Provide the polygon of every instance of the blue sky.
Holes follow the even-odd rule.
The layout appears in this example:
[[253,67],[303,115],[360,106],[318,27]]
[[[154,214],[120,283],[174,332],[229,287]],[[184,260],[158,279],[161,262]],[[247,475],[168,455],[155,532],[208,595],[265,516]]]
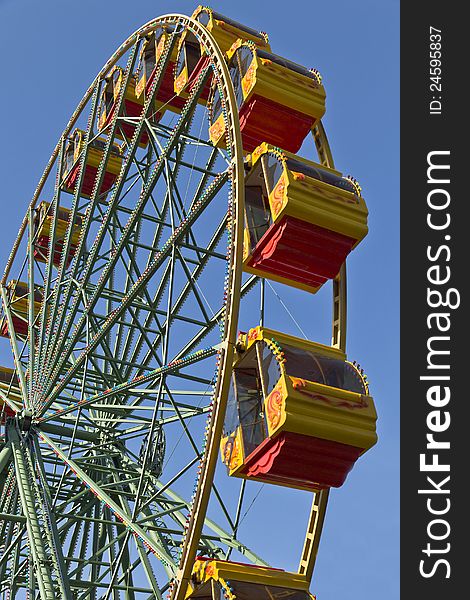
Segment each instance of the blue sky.
[[[354,252],[348,264],[349,317],[348,322],[348,355],[362,364],[369,377],[379,416],[379,444],[360,461],[342,489],[332,491],[312,589],[320,600],[334,600],[360,594],[362,600],[398,598],[398,548],[399,374],[398,351],[399,287],[398,274],[399,252],[399,161],[398,0],[356,0],[335,0],[318,4],[303,0],[258,2],[243,0],[232,2],[214,1],[211,7],[254,28],[267,31],[274,51],[306,66],[320,69],[327,94],[327,110],[324,121],[338,169],[359,179],[370,212],[368,237]],[[2,119],[1,173],[2,189],[0,204],[3,229],[0,241],[0,265],[4,265],[29,200],[59,136],[86,88],[108,57],[129,34],[155,16],[172,12],[191,14],[197,3],[188,1],[92,2],[0,0],[0,46],[4,72],[0,108]],[[287,289],[284,298],[311,339],[328,336],[329,316],[325,297],[311,298]],[[279,567],[291,568],[292,548],[301,543],[293,525],[294,536],[273,547],[269,558]],[[289,493],[284,493],[274,513],[288,524],[292,516]],[[0,362],[5,362],[9,349],[6,340],[0,340]],[[254,523],[252,536],[265,535]],[[280,329],[291,326],[286,322],[277,324]],[[303,152],[308,157],[308,143]]]

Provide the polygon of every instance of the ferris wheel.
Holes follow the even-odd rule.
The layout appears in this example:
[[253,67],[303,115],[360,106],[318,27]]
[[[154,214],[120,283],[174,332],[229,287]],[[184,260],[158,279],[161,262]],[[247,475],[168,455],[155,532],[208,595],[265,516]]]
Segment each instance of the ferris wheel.
[[[363,370],[346,359],[346,257],[367,234],[367,211],[358,182],[336,170],[321,119],[325,112],[325,92],[320,74],[273,53],[267,36],[200,5],[191,16],[165,15],[145,24],[119,47],[91,84],[58,141],[26,213],[1,280],[2,309],[0,335],[11,343],[12,363],[0,369],[0,597],[49,599],[170,598],[278,598],[307,599],[330,489],[341,486],[357,459],[376,442],[374,405]],[[240,523],[253,504],[249,488],[261,484],[305,490],[313,497],[299,567],[294,573],[273,567],[239,536]],[[312,293],[329,284],[333,292],[332,342],[328,345],[282,333],[265,316],[265,293],[271,282]],[[313,134],[317,154],[314,161],[297,155],[306,137]],[[239,331],[239,310],[249,314],[252,324],[248,331]]]

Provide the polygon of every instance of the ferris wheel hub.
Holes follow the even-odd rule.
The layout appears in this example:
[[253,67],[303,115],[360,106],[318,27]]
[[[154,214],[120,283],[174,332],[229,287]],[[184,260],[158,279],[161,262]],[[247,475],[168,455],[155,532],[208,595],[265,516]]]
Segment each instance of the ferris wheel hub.
[[32,423],[32,411],[28,409],[23,409],[19,415],[18,416],[18,420],[20,428],[22,431],[26,432],[30,430]]

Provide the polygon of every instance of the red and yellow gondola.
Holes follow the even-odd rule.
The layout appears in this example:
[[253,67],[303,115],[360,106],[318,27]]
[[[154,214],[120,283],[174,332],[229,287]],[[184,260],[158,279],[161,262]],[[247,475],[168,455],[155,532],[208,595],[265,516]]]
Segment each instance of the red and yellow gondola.
[[376,443],[376,412],[366,379],[356,365],[347,361],[344,353],[338,349],[298,338],[262,327],[257,327],[240,336],[232,376],[232,385],[228,401],[224,433],[221,443],[221,455],[230,475],[302,489],[316,490],[341,486],[358,458]]
[[[18,379],[15,370],[0,365],[0,389],[8,398],[12,402],[17,406],[18,410],[20,410],[22,402],[21,392],[20,392]],[[2,395],[0,393],[0,423],[5,423],[6,418],[14,416],[15,412],[12,407],[5,402]]]
[[[138,67],[136,73],[137,82],[135,90],[136,97],[144,101],[148,94],[152,85],[161,59],[166,45],[169,43],[170,37],[174,30],[173,26],[165,24],[158,28],[147,36],[143,43],[140,51]],[[155,96],[155,112],[152,116],[157,123],[167,109],[180,114],[186,100],[174,93],[174,74],[177,57],[177,47],[174,46],[168,63]]]
[[[45,263],[48,259],[49,253],[49,245],[53,224],[54,217],[50,203],[42,201],[35,210],[34,219],[35,238],[34,247],[34,256],[37,261]],[[55,241],[53,251],[53,266],[59,267],[64,241],[68,227],[71,211],[63,207],[58,207],[55,229]],[[66,267],[68,267],[76,251],[82,224],[82,219],[81,215],[77,215],[72,228],[70,244],[70,248],[65,263]]]
[[245,206],[244,269],[248,272],[315,293],[327,280],[335,278],[347,256],[367,234],[367,220],[368,212],[359,186],[355,180],[343,177],[340,172],[298,157],[263,143],[253,153],[250,160],[251,168],[245,177]]
[[[254,45],[270,49],[267,34],[255,30],[215,12],[208,7],[198,6],[191,17],[200,23],[211,33],[222,52],[226,53],[237,39],[251,40]],[[177,95],[186,98],[191,91],[200,74],[210,62],[209,56],[204,46],[191,31],[185,30],[181,36],[178,46],[177,60],[175,69],[174,90]],[[209,78],[200,96],[199,102],[205,104],[209,96],[211,85],[211,80]]]
[[[270,53],[267,49],[258,47],[251,41],[244,42],[239,38],[227,53],[231,78],[234,86],[238,106],[243,148],[246,152],[252,152],[262,141],[295,153],[299,150],[306,136],[325,113],[325,102],[326,96],[320,75],[315,69],[310,70],[284,58]],[[218,88],[214,85],[210,103],[210,124],[209,135],[212,143],[219,146],[225,143],[225,121]]]
[[[73,133],[66,146],[64,159],[63,172],[63,190],[73,194],[81,172],[80,163],[81,154],[85,149],[85,132],[77,128]],[[105,148],[107,141],[105,137],[100,136],[93,139],[89,142],[88,154],[84,166],[85,172],[83,178],[80,195],[87,198],[91,196],[95,185],[95,181],[99,166],[103,158]],[[99,195],[102,200],[112,187],[121,169],[123,157],[123,150],[121,146],[113,142],[107,163],[105,167],[105,173],[100,187]]]
[[[124,70],[119,66],[115,65],[105,80],[101,93],[100,101],[98,109],[98,127],[101,132],[108,127],[115,115],[118,100],[124,80]],[[144,103],[144,97],[136,95],[136,79],[133,74],[129,80],[124,93],[122,115],[124,117],[138,118],[141,115]],[[121,118],[116,129],[116,137],[119,139],[129,141],[133,138],[136,126]],[[149,141],[148,134],[145,130],[141,135],[139,141],[139,146],[146,147]]]
[[[11,280],[6,287],[6,291],[14,329],[17,337],[23,338],[27,337],[28,332],[29,302],[29,292],[27,283],[15,280]],[[43,299],[43,289],[39,286],[35,286],[34,295],[34,316],[38,315]],[[3,316],[0,326],[0,336],[5,337],[9,337],[9,330],[6,316]]]

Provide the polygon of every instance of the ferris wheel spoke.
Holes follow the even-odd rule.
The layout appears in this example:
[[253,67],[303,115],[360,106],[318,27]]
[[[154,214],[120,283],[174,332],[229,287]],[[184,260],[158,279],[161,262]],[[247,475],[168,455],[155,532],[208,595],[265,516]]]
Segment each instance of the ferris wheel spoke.
[[[208,147],[212,150],[205,166],[195,164],[191,164],[182,160],[182,156],[181,152],[177,157],[172,157],[171,154],[166,157],[166,161],[171,164],[190,169],[191,171],[200,173],[204,176],[201,180],[202,187],[206,184],[209,177],[215,177],[218,173],[212,170],[215,162],[221,153],[221,149],[210,146]],[[184,144],[182,148],[186,148],[189,143],[187,140],[183,140]],[[154,130],[154,136],[158,139],[156,134]],[[204,143],[204,140],[200,141]]]
[[33,471],[36,471],[38,479],[38,501],[40,493],[43,518],[43,530],[49,546],[51,555],[51,561],[56,572],[60,590],[64,597],[71,596],[71,592],[70,588],[61,544],[60,543],[56,519],[51,506],[51,500],[50,491],[48,486],[45,468],[42,459],[37,437],[33,435],[32,440],[32,449],[34,449],[34,464],[30,450],[29,454],[31,474],[34,478]]
[[64,564],[61,549],[56,538],[55,521],[47,505],[47,498],[42,498],[34,478],[33,461],[28,446],[22,447],[21,439],[13,424],[9,428],[9,438],[11,442],[17,479],[23,512],[26,518],[26,526],[30,549],[41,596],[45,600],[55,598],[55,588],[59,587],[64,597],[70,597],[70,591],[64,570]]
[[[157,346],[153,343],[149,343],[148,338],[148,333],[153,320],[157,321],[158,331],[158,335],[162,335],[163,327],[156,316],[165,314],[157,308],[160,304],[163,298],[164,293],[168,285],[170,278],[172,266],[170,261],[168,261],[162,275],[154,296],[151,303],[145,307],[147,313],[144,319],[141,319],[142,310],[138,306],[131,316],[133,318],[132,323],[137,324],[137,327],[133,327],[130,333],[126,338],[123,350],[123,355],[128,357],[128,364],[124,366],[124,376],[128,378],[134,368],[140,369],[141,365],[145,367],[148,363],[137,365],[137,361],[143,344],[147,342],[150,356],[156,357]],[[133,334],[137,333],[136,329],[139,329],[137,340],[134,345],[134,349],[132,351],[133,338]],[[157,362],[161,359],[157,358]]]
[[[223,186],[229,175],[228,170],[213,182],[199,202],[188,215],[187,219],[181,223],[140,278],[127,294],[126,302],[133,300],[161,265],[163,261],[171,252],[172,245],[179,242],[186,232],[203,213],[205,208],[212,200],[219,189]],[[73,366],[53,391],[50,386],[45,393],[46,400],[45,408],[54,400],[82,364],[88,352],[96,347],[102,338],[123,313],[127,305],[123,300],[118,307],[110,315],[98,334],[91,340],[87,352],[82,352],[76,360]],[[68,344],[62,356],[68,356],[77,340],[77,334],[71,336]],[[61,360],[55,369],[55,373],[59,374],[64,363],[64,359]],[[93,300],[89,300],[90,309],[93,305]],[[86,321],[82,316],[78,323]],[[75,331],[81,331],[78,324]],[[96,288],[101,290],[103,286],[101,285]],[[98,299],[97,293],[94,299]]]
[[[146,306],[139,302],[139,306],[134,309],[133,306],[134,302],[130,302],[127,309],[131,316],[130,322],[124,320],[117,326],[121,327],[125,324],[144,333],[146,329],[140,323],[140,313],[143,308],[147,311],[152,321],[153,319],[160,332],[161,328],[157,315],[157,310],[158,304],[155,299],[152,299],[147,290],[144,287],[143,294],[147,303]],[[126,252],[129,256],[129,266],[127,263],[124,256],[122,256],[122,262],[125,268],[127,280],[131,284],[127,286],[127,292],[138,281],[142,274],[136,261],[132,251],[126,248]],[[151,323],[146,321],[146,324],[150,329]],[[162,286],[166,283],[162,281]],[[118,329],[117,335],[120,334]]]
[[[1,451],[1,467],[0,472],[1,476],[0,481],[1,488],[0,499],[0,512],[7,514],[9,513],[9,506],[15,503],[16,488],[14,478],[14,470],[12,462],[11,447],[7,446],[4,446]],[[0,523],[0,530],[3,530],[7,525],[9,521],[5,520]],[[3,471],[6,467],[8,472],[4,476]]]
[[21,361],[21,355],[19,350],[9,302],[7,296],[4,285],[0,284],[0,289],[3,305],[4,314],[8,324],[8,329],[10,333],[10,344],[12,348],[15,367],[19,382],[24,407],[29,406],[29,401],[27,397],[27,388],[25,374],[25,369],[23,364]]
[[[196,107],[198,98],[209,75],[209,69],[206,68],[198,84],[194,89],[185,105],[178,123],[165,146],[162,156],[160,156],[151,173],[136,205],[130,216],[120,241],[113,254],[103,270],[100,281],[106,280],[114,265],[123,247],[132,233],[137,222],[157,180],[160,176],[164,167],[163,157],[171,152],[178,142],[178,137],[187,124],[187,120],[191,118]],[[107,230],[108,224],[112,214],[112,210],[121,191],[124,176],[133,162],[143,123],[141,120],[136,129],[131,147],[130,147],[119,176],[114,187],[107,211],[98,235],[88,256],[88,266],[82,276],[80,285],[74,299],[69,306],[69,312],[65,321],[64,334],[68,335],[71,324],[76,312],[78,303],[80,290],[88,279],[91,266],[95,264],[96,257]],[[154,97],[151,92],[144,108],[143,115],[146,115],[150,107],[150,100]],[[78,256],[83,250],[84,237],[82,233],[82,241],[77,252]],[[65,306],[70,298],[70,283],[66,293]],[[101,175],[105,172],[103,159],[100,164]],[[111,145],[112,135],[110,135],[107,144]],[[153,85],[153,92],[156,92],[156,80]],[[96,202],[96,198],[92,198],[92,202]],[[62,321],[58,324],[62,329]],[[100,188],[95,185],[95,190]]]
[[[173,320],[180,319],[185,319],[180,313],[180,308],[186,300],[192,288],[194,288],[194,282],[199,276],[206,265],[214,249],[221,239],[226,223],[225,217],[222,222],[218,227],[212,239],[207,243],[207,249],[200,251],[205,253],[192,273],[187,277],[188,281],[171,310],[170,325]],[[158,305],[161,299],[161,295],[167,284],[170,274],[169,272],[170,264],[168,264],[167,270],[162,277],[161,283],[152,302],[153,307]],[[145,336],[141,336],[136,342],[131,362],[134,362],[141,351]],[[158,346],[161,341],[161,335],[155,339],[150,347],[147,355],[142,361],[142,366],[146,365],[152,353],[152,349]],[[144,323],[144,328],[150,326],[149,316]],[[163,325],[165,329],[168,325],[168,319]],[[128,345],[125,350],[130,350]],[[129,371],[125,374],[129,376]],[[177,250],[180,255],[178,247]]]
[[0,527],[1,542],[0,549],[0,580],[3,580],[7,572],[9,562],[16,551],[16,545],[22,541],[26,528],[26,517],[22,514],[22,510],[18,494],[14,465],[10,461],[8,474],[5,479],[0,500],[0,512],[1,516]]
[[[136,277],[140,276],[140,272],[136,266],[133,267],[132,264],[130,268],[134,268],[136,272]],[[148,303],[147,308],[152,305],[151,304],[151,300],[149,296],[147,294],[147,301]],[[133,280],[128,271],[128,280],[131,281]],[[138,326],[139,324],[138,320],[134,320],[133,324],[137,323]],[[112,299],[111,298],[111,297],[108,293],[108,298]],[[129,266],[128,268],[125,264],[127,270],[129,270]],[[131,263],[132,261],[132,255],[131,257]],[[157,321],[157,326],[158,324],[158,319]],[[132,323],[131,326],[133,326]],[[95,289],[94,287],[93,290]]]
[[[90,135],[93,122],[97,112],[100,87],[100,80],[94,85],[93,96],[91,102],[91,112],[85,136],[85,141],[84,150],[81,155],[80,160],[80,170],[72,203],[69,225],[66,232],[56,278],[56,284],[54,287],[51,302],[49,304],[47,296],[43,309],[43,314],[42,318],[45,323],[45,341],[43,353],[40,357],[43,364],[49,351],[50,342],[54,339],[51,334],[54,329],[54,324],[58,315],[60,316],[62,306],[59,301],[63,293],[62,286],[65,284],[67,296],[75,274],[73,270],[78,263],[78,259],[72,262],[72,271],[67,274],[66,263],[71,247],[73,224],[78,215],[77,208],[80,202],[80,193],[85,173],[84,167],[88,156]],[[48,258],[49,270],[52,271],[54,252],[49,252]],[[57,166],[58,179],[62,176],[63,160]],[[54,215],[54,219],[57,219],[58,203],[58,197],[55,198]],[[82,235],[82,239],[79,244],[80,250],[84,241]],[[45,321],[46,309],[50,313]],[[62,152],[65,140],[62,140],[61,149]],[[130,59],[131,63],[133,59],[131,55]],[[62,158],[63,154],[61,151],[60,156]]]
[[[36,386],[38,382],[38,376],[40,360],[43,356],[43,349],[46,339],[45,334],[47,326],[47,310],[50,310],[49,299],[54,293],[53,282],[53,258],[55,244],[55,240],[57,236],[58,210],[61,196],[60,183],[62,177],[64,160],[63,160],[66,141],[62,136],[57,159],[57,171],[53,195],[49,208],[50,212],[52,208],[52,220],[49,239],[45,272],[42,279],[44,283],[44,300],[39,311],[38,320],[38,332],[37,336],[38,344],[32,371],[34,384],[34,396],[36,393]],[[35,234],[35,239],[39,236],[39,232],[43,226],[47,218],[47,212],[43,217],[42,221],[37,224],[37,230]],[[72,217],[70,221],[70,229],[74,221]],[[59,285],[60,279],[57,279],[54,283]]]
[[[149,582],[154,591],[159,589],[147,554],[148,550],[146,550],[143,543],[140,539],[133,537],[139,556],[138,561],[140,561],[144,567]],[[117,523],[112,521],[112,514],[109,508],[105,508],[105,512],[107,515],[107,524],[108,529]],[[168,552],[170,551],[166,546],[162,537],[156,530],[151,533],[159,538],[163,548]],[[130,513],[130,509],[125,498],[120,497],[120,503],[126,512]],[[117,541],[120,543],[121,548],[128,543],[128,538],[123,540],[121,535]],[[104,549],[100,547],[93,556],[92,559],[93,560],[103,553]],[[111,565],[119,565],[119,559],[115,558],[111,561]],[[125,574],[128,568],[128,562],[127,560],[122,569]],[[112,540],[114,536],[108,535],[109,539]],[[133,565],[137,566],[138,562]]]
[[[141,507],[138,512],[138,515],[143,515],[143,518],[139,519],[136,516],[136,522],[143,525],[145,527],[150,526],[154,526],[154,533],[158,539],[161,545],[166,551],[168,555],[171,555],[172,549],[176,547],[176,543],[172,535],[165,526],[165,525],[160,516],[157,515],[150,511],[150,509],[146,509]],[[131,509],[126,498],[121,498],[121,502],[126,504],[128,512],[131,513]],[[135,483],[131,483],[129,487],[136,495],[138,491]],[[184,521],[181,517],[178,521],[180,527],[183,527]],[[165,536],[163,535],[163,531],[165,531]],[[140,542],[140,540],[136,540],[136,542]]]
[[[181,508],[187,510],[189,503],[183,501],[171,491],[171,487],[186,470],[188,466],[194,464],[194,460],[182,469],[180,473],[165,484],[160,481],[149,471],[146,475],[149,481],[154,487],[154,494],[147,499],[140,507],[138,512],[144,515],[136,521],[140,523],[148,523],[154,520],[157,524],[161,518],[166,515],[170,516],[177,528],[174,534],[182,535],[186,521],[185,513],[181,512]],[[127,463],[132,465],[136,472],[142,473],[143,469],[140,463],[131,462],[127,458]],[[205,542],[212,551],[219,550],[213,540],[206,538]],[[170,497],[178,497],[178,502],[176,506],[168,506],[171,502]],[[179,546],[179,540],[173,540],[173,547]],[[169,531],[167,527],[162,528],[168,533]]]
[[[147,186],[143,191],[136,206],[131,215],[119,242],[103,269],[94,297],[89,300],[89,307],[92,308],[100,293],[122,250],[132,233],[135,225],[151,192],[153,185],[161,174],[164,166],[164,161],[160,159],[154,169]],[[52,377],[59,373],[63,365],[64,357],[67,357],[76,341],[84,320],[82,316],[75,328],[75,333],[70,336],[69,343],[62,352],[62,358],[51,356],[51,363],[55,365]],[[71,305],[69,314],[65,321],[65,325],[62,331],[64,336],[68,336],[72,321],[78,307],[79,293],[84,286],[84,281],[88,280],[86,272],[75,296],[75,300]],[[190,114],[196,107],[198,95],[210,72],[207,68],[200,80],[200,84],[195,87],[190,98],[186,104],[184,111]],[[183,114],[165,149],[167,153],[175,146],[178,134],[185,122],[185,116]],[[190,218],[184,223],[184,227],[180,226],[180,230],[186,231],[191,225],[194,218],[200,214],[205,205],[200,202],[197,210],[193,210]],[[212,186],[217,191],[220,184],[225,183],[224,176],[228,177],[228,170],[213,182]],[[90,253],[89,264],[93,266],[100,243],[98,243]],[[110,216],[110,209],[109,207],[101,230],[104,231]],[[174,240],[169,239],[166,245],[171,241],[176,242],[181,235],[179,231],[177,236],[173,235]],[[43,398],[48,396],[51,392],[50,385],[44,393]],[[154,269],[160,265],[154,258],[152,262]],[[212,195],[205,193],[206,199],[212,199]],[[144,286],[138,285],[139,289]],[[116,189],[113,194],[114,199]]]
[[103,400],[109,401],[112,397],[123,394],[128,390],[137,386],[145,384],[158,378],[164,374],[168,374],[177,371],[186,366],[199,361],[204,358],[217,354],[217,348],[209,347],[183,358],[179,358],[174,360],[168,364],[153,370],[146,374],[138,376],[126,382],[117,385],[112,388],[97,393],[90,397],[80,400],[76,399],[61,409],[55,410],[51,413],[46,413],[47,408],[41,417],[37,421],[39,424],[53,420],[60,416],[63,417],[67,414],[75,411],[86,406],[90,406]]
[[[5,403],[6,406],[11,410],[13,414],[15,414],[20,411],[21,407],[8,395],[4,391],[0,390],[0,397],[1,401]],[[3,457],[4,455],[2,454],[4,450],[7,450],[7,447],[4,447],[0,452],[0,474],[5,466]]]
[[[190,289],[190,290],[198,305],[203,317],[206,324],[211,320],[207,312],[206,307],[203,300],[203,295],[202,290],[198,289],[197,280],[193,278],[188,266],[185,258],[179,248],[176,248],[177,257],[182,267],[187,279]],[[171,321],[170,320],[170,316],[172,314],[171,310],[167,318],[167,322]],[[226,262],[226,257],[223,257],[224,262]]]
[[[155,320],[159,329],[160,327],[157,316],[158,312],[157,309],[168,281],[168,273],[171,265],[168,263],[156,293],[151,303],[147,303],[145,307],[137,306],[133,315],[132,323],[140,323],[140,319],[141,307],[148,312],[148,316],[144,320],[144,329],[149,326],[152,320]],[[168,210],[169,193],[166,193],[161,212],[154,202],[155,209],[160,218],[160,222],[156,225],[152,243],[150,249],[146,262],[145,268],[147,268],[158,251],[158,246],[162,235],[165,222],[164,218]],[[125,340],[122,352],[122,356],[128,357],[135,332],[135,326],[130,330]],[[115,351],[121,347],[125,328],[124,323],[118,327],[115,339]],[[124,291],[127,293],[133,284],[133,279],[127,275]],[[124,367],[125,377],[129,377],[129,368]],[[134,362],[134,358],[130,358],[130,363]]]
[[[186,271],[187,283],[185,283],[182,291],[169,312],[169,318],[163,323],[162,328],[166,328],[179,318],[184,318],[181,314],[181,309],[183,305],[187,300],[189,295],[195,288],[195,283],[208,263],[212,253],[219,243],[226,227],[226,216],[216,229],[212,239],[208,242],[205,254],[201,259],[192,272]],[[146,354],[141,360],[142,367],[146,366],[151,357],[152,349],[158,346],[162,341],[162,335],[156,337]],[[132,360],[135,361],[141,350],[144,340],[142,336],[136,343]],[[201,330],[208,332],[209,326],[211,321],[207,314],[204,314],[205,322]],[[150,325],[147,321],[144,326]],[[180,352],[177,357],[182,356]]]
[[[26,531],[26,525],[22,525],[18,528],[12,525],[3,539],[5,540],[5,544],[2,555],[0,558],[0,577],[4,580],[8,567],[8,563],[13,559],[16,564],[18,564],[18,547],[21,547],[21,543],[24,539]],[[17,571],[14,567],[12,570]]]
[[[112,351],[109,345],[109,341],[105,337],[101,339],[99,346],[103,353],[103,355],[91,354],[88,355],[88,359],[95,368],[95,372],[101,374],[103,378],[103,383],[108,386],[112,384],[106,377],[108,371],[112,371],[114,378],[118,383],[122,383],[123,379],[119,369],[117,367],[120,363],[120,361],[113,358],[114,356]],[[100,324],[94,314],[88,314],[91,326],[92,336],[91,334],[90,339],[100,331]],[[101,369],[95,361],[97,359],[101,359],[103,362]]]
[[[158,590],[158,586],[155,577],[152,581],[149,576],[152,572],[148,558],[141,541],[134,538],[139,556],[139,557],[131,566],[129,554],[129,544],[130,534],[128,530],[125,536],[121,537],[117,540],[118,550],[119,550],[116,556],[113,544],[110,548],[111,559],[108,567],[100,574],[98,581],[102,581],[107,575],[111,575],[107,590],[112,590],[114,581],[118,584],[124,583],[130,593],[130,597],[134,597],[133,595],[134,585],[132,579],[132,572],[141,560],[145,567],[145,571],[154,590]],[[110,540],[114,538],[110,530],[111,524],[107,522],[108,537]],[[104,514],[110,521],[111,517],[111,511],[106,508]],[[106,591],[104,597],[107,597],[108,591]],[[118,576],[119,570],[123,572]],[[161,596],[158,593],[157,597]]]
[[28,555],[27,542],[23,546],[19,543],[13,547],[13,550],[7,558],[6,562],[12,593],[16,594],[21,584],[26,581],[25,571],[31,556]]
[[43,432],[39,432],[38,435],[52,449],[68,468],[70,468],[76,477],[102,502],[110,509],[118,520],[134,535],[141,539],[148,549],[154,553],[162,562],[169,571],[173,573],[176,566],[172,557],[158,544],[154,536],[149,534],[132,519],[131,514],[126,511],[103,489],[102,485],[97,483],[79,466],[78,461],[67,457],[61,448],[48,436]]
[[[114,586],[118,572],[121,567],[126,574],[126,579],[125,584],[127,589],[131,588],[129,595],[131,599],[135,598],[133,590],[132,575],[129,571],[128,541],[130,536],[130,532],[127,532],[123,540],[119,540],[119,552],[112,567],[109,568],[110,578],[107,588],[104,594],[100,596],[98,600],[107,600]],[[107,574],[103,573],[102,578]]]
[[[79,597],[84,599],[96,595],[98,589],[106,588],[107,584],[103,582],[103,578],[110,572],[113,564],[115,564],[115,558],[114,545],[122,543],[122,538],[128,539],[129,535],[129,531],[124,531],[104,546],[99,547],[97,540],[98,540],[99,530],[97,535],[93,538],[92,549],[93,554],[89,559],[75,560],[80,565],[71,574],[71,576],[76,576],[78,580],[74,580],[74,587],[78,587],[85,590]],[[88,568],[90,571],[90,581],[85,583],[81,579],[83,570]],[[110,561],[103,560],[103,554],[107,549],[111,557]],[[93,526],[99,523],[103,524],[103,520],[99,521],[97,517],[92,519]],[[103,567],[104,573],[100,572]]]
[[[158,503],[152,508],[152,512],[156,517],[168,514],[175,515],[179,524],[183,526],[186,521],[186,512],[190,507],[190,503],[186,501],[171,487],[158,480],[152,473],[148,473],[148,477],[155,486],[156,490],[155,498],[158,498]],[[249,560],[255,564],[267,566],[269,564],[251,550],[237,538],[235,533],[231,533],[223,528],[210,518],[206,518],[205,523],[206,528],[212,531],[212,538],[208,533],[203,536],[204,543],[208,544],[209,548],[212,552],[216,551],[220,552],[220,545],[225,544],[232,549],[236,549]],[[133,459],[126,454],[123,459],[124,464],[132,464],[135,469],[139,472],[141,468],[135,458]],[[153,512],[159,510],[156,505],[159,505],[165,509],[160,512]],[[177,504],[169,507],[167,505],[172,502],[176,502]],[[144,522],[150,520],[150,517],[144,517]],[[151,505],[148,501],[146,505]]]
[[[139,556],[138,561],[135,561],[133,567],[134,569],[139,563],[143,566],[146,578],[152,590],[152,593],[155,598],[160,600],[162,599],[162,595],[149,559],[142,542],[136,538],[135,541]],[[109,537],[111,538],[111,534]]]
[[34,309],[35,294],[34,271],[34,235],[33,210],[31,206],[28,211],[28,331],[27,335],[29,352],[28,355],[28,370],[29,374],[28,381],[28,397],[26,406],[30,411],[31,407],[31,399],[33,396],[33,391],[34,387],[32,373],[34,362],[36,346],[36,327]]
[[[103,489],[110,488],[108,487],[115,485],[113,484],[104,484],[103,487]],[[207,411],[203,410],[202,410],[198,412],[198,414],[202,414]],[[126,483],[127,485],[130,481],[129,477],[126,481]],[[99,446],[95,446],[95,450],[99,448]],[[191,460],[191,464],[189,466],[195,462]],[[185,468],[181,471],[183,471],[187,470],[187,468]],[[152,472],[148,471],[148,475]],[[197,458],[200,458],[200,455],[198,455]],[[175,481],[178,478],[174,478]],[[121,483],[122,482],[119,482],[119,486]],[[77,460],[78,460],[78,458],[74,459]],[[129,475],[129,472],[126,474]],[[85,447],[88,448],[88,447],[89,446]]]
[[[175,356],[175,360],[179,360],[184,356],[190,353],[200,344],[204,337],[220,323],[224,317],[225,313],[225,306],[222,306],[213,316],[205,329],[201,329]],[[242,298],[252,290],[257,283],[259,278],[252,274],[242,286],[240,292],[240,297]]]
[[[54,310],[50,322],[55,321],[56,325],[53,334],[63,327],[64,307],[70,302],[72,289],[71,285],[73,280],[76,276],[79,259],[85,250],[85,244],[94,208],[99,201],[97,194],[103,180],[107,158],[113,141],[117,125],[117,117],[124,98],[124,92],[129,80],[135,60],[137,46],[136,42],[129,57],[124,80],[124,84],[121,88],[116,111],[112,121],[105,150],[99,166],[92,195],[86,211],[82,233],[78,246],[75,258],[72,262],[72,268],[59,315],[56,315],[57,295]],[[128,153],[113,191],[105,219],[111,214],[110,209],[116,199],[121,192],[126,179],[125,179],[136,152],[143,125],[141,121],[137,126],[133,140],[128,149]],[[85,172],[84,166],[89,148],[88,139],[89,131],[95,117],[97,106],[98,88],[97,84],[92,105],[92,111],[85,139],[85,147],[81,157],[81,165],[79,179],[75,192],[73,205],[73,209],[79,199],[81,183]],[[150,109],[154,94],[159,87],[164,70],[167,65],[171,51],[176,40],[172,39],[165,51],[162,58],[162,64],[152,86],[152,90],[142,113],[146,116]],[[70,252],[71,228],[68,229],[67,236],[66,251]],[[99,232],[104,235],[106,228],[105,221]],[[95,248],[100,248],[100,236],[98,235]],[[75,303],[70,307],[73,315],[76,307]],[[95,256],[91,255],[89,263],[93,264]],[[76,292],[75,299],[80,296]],[[49,336],[49,339],[54,338],[56,336]],[[61,267],[65,266],[61,261]]]

